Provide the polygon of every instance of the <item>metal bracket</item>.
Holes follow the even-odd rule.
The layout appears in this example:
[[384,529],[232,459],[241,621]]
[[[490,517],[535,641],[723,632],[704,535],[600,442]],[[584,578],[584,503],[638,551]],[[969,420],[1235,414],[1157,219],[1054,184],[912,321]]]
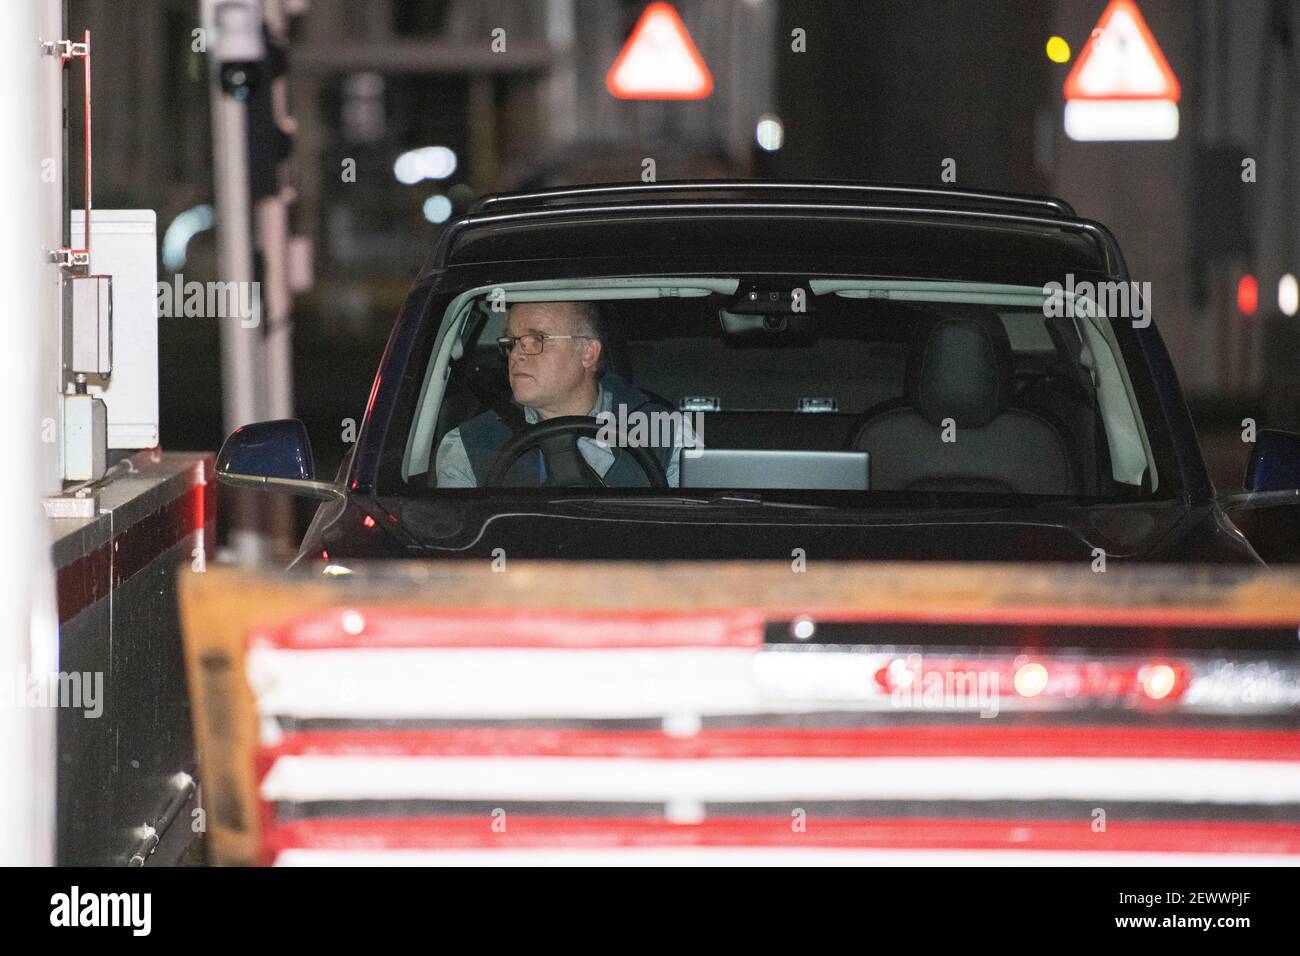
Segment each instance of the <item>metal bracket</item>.
[[684,396],[679,404],[679,410],[685,412],[720,412],[722,407],[720,398],[716,396]]
[[833,413],[838,411],[838,403],[834,397],[800,397],[798,401],[797,412],[802,413]]
[[57,41],[43,41],[41,45],[43,55],[58,56],[64,62],[70,59],[89,56],[89,43],[88,38],[80,43],[65,39]]
[[48,496],[42,500],[46,518],[94,518],[99,512],[99,496],[97,492],[82,489],[69,494]]
[[91,241],[92,175],[92,143],[90,31],[86,29],[82,42],[75,42],[67,39],[41,42],[41,50],[44,55],[58,56],[63,66],[73,59],[82,59],[84,71],[84,122],[85,144],[84,187],[85,197],[85,248],[80,250],[65,248],[50,253],[51,261],[57,264],[68,273],[76,275],[89,275]]
[[76,250],[66,247],[56,250],[48,252],[48,261],[69,273],[75,275],[89,275],[89,250]]

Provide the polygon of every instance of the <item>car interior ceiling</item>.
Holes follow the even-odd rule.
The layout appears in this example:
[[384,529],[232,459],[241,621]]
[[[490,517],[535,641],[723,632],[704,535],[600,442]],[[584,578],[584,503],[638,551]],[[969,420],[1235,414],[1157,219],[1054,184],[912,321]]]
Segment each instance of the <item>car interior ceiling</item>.
[[[963,305],[819,296],[796,322],[771,321],[737,331],[721,319],[732,298],[716,294],[702,297],[622,300],[612,304],[608,370],[677,410],[688,396],[718,410],[703,411],[707,447],[724,449],[869,450],[874,466],[889,449],[862,445],[866,425],[909,404],[907,374],[909,357],[923,347],[917,333],[938,318],[961,312]],[[1040,309],[979,307],[996,320],[1000,312],[1008,332],[1010,393],[997,411],[999,446],[985,452],[991,459],[1023,456],[1023,466],[1033,472],[1055,432],[1060,438],[1069,474],[1041,480],[1045,487],[1024,492],[1113,497],[1133,490],[1111,479],[1109,454],[1091,375],[1078,363],[1079,342],[1069,320],[1045,319]],[[466,323],[463,357],[453,364],[452,378],[440,410],[434,448],[446,432],[484,410],[509,404],[509,387],[495,341],[504,318],[480,304]],[[914,453],[923,423],[912,420],[903,431]],[[975,463],[975,472],[1006,470],[1003,465]],[[979,490],[978,482],[953,485],[953,490]],[[979,372],[979,365],[958,370],[965,379]]]

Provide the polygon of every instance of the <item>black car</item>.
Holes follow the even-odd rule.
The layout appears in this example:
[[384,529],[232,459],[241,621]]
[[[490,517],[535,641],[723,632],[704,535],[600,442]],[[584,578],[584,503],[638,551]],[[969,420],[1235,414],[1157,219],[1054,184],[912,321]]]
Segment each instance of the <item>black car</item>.
[[[217,466],[222,481],[322,497],[298,557],[340,570],[353,558],[585,559],[976,560],[1079,562],[1256,562],[1294,559],[1300,551],[1300,436],[1262,430],[1253,449],[1244,492],[1216,497],[1147,292],[1131,281],[1117,242],[1103,225],[1080,218],[1061,200],[949,189],[836,183],[684,182],[596,186],[487,197],[444,229],[407,299],[381,361],[359,436],[334,483],[315,479],[305,428],[294,420],[246,425],[227,440]],[[592,392],[577,402],[547,404],[527,361],[542,361],[548,346]],[[519,317],[557,312],[572,317],[568,335],[537,329]]]

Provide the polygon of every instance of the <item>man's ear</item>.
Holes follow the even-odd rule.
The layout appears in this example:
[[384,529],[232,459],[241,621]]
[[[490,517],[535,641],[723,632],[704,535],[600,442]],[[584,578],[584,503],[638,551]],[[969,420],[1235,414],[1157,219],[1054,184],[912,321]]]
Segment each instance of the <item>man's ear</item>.
[[587,341],[583,352],[582,361],[584,368],[593,368],[597,367],[604,344],[597,339],[591,339]]

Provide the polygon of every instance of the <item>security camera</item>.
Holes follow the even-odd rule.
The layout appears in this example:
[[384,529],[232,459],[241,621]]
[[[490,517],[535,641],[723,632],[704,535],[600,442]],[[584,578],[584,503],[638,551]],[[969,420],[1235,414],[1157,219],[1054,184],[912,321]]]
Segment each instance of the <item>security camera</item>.
[[220,81],[223,91],[241,101],[248,99],[261,79],[262,65],[251,60],[221,63],[219,74]]
[[204,21],[213,33],[212,54],[218,66],[218,74],[223,91],[241,100],[247,99],[261,80],[266,52],[264,40],[260,0],[204,0]]

